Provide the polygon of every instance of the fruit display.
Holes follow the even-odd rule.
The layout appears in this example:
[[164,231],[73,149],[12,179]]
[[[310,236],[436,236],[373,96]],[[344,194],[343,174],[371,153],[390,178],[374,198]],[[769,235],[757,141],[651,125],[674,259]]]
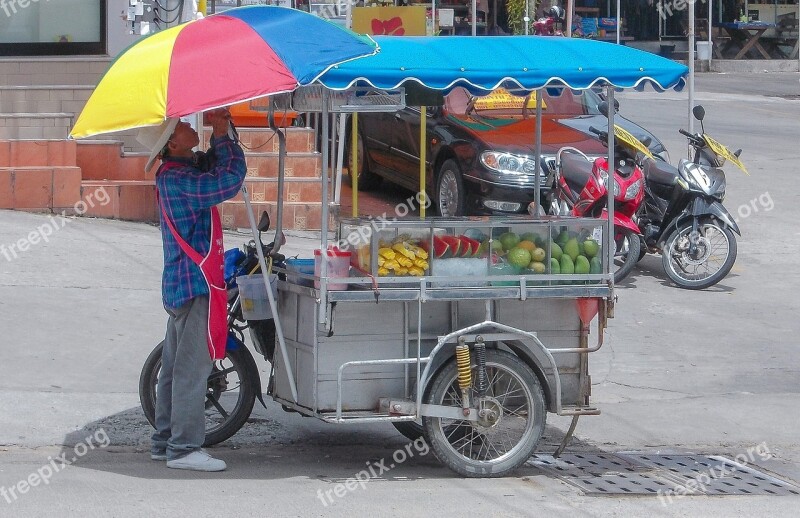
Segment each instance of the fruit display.
[[498,276],[526,276],[526,285],[552,286],[590,283],[600,283],[599,279],[581,279],[576,276],[603,273],[602,223],[580,219],[544,219],[536,221],[520,221],[485,218],[466,219],[462,222],[442,221],[443,227],[436,218],[429,220],[381,222],[364,219],[351,220],[350,224],[340,229],[351,245],[353,266],[367,275],[378,277],[431,277],[430,287],[519,286],[521,279],[491,279]]

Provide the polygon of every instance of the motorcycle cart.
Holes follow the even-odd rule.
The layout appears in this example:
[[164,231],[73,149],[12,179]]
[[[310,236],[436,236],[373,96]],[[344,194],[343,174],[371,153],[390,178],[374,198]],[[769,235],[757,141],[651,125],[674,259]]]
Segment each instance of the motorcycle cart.
[[[547,412],[574,417],[557,455],[565,447],[580,416],[600,414],[590,402],[589,354],[601,348],[606,321],[614,314],[613,278],[609,273],[613,249],[613,200],[610,193],[608,220],[543,216],[498,216],[454,218],[425,217],[425,179],[438,150],[426,142],[424,95],[420,106],[421,219],[361,217],[354,208],[353,218],[339,218],[335,241],[329,234],[332,195],[340,179],[331,177],[329,151],[322,151],[322,212],[321,252],[335,245],[345,256],[344,265],[320,253],[315,275],[279,268],[276,297],[269,288],[268,267],[261,245],[256,247],[277,335],[268,394],[285,408],[329,422],[347,425],[385,420],[413,440],[423,436],[439,460],[463,477],[501,477],[525,462],[534,452],[544,430]],[[406,105],[406,88],[445,91],[458,85],[485,94],[500,86],[523,96],[547,87],[582,89],[604,87],[608,101],[613,103],[614,88],[650,84],[659,89],[681,86],[687,69],[681,65],[635,49],[598,42],[560,38],[517,37],[377,38],[380,54],[334,67],[312,85],[272,99],[269,112],[284,110],[320,114],[322,143],[329,140],[331,114],[350,114],[355,126],[358,111],[396,111]],[[281,158],[278,181],[277,236],[282,228],[283,170]],[[540,155],[541,116],[537,117],[535,164],[545,164]],[[244,196],[255,241],[259,243],[256,222],[245,189]],[[609,162],[614,164],[613,113],[609,117]],[[285,137],[276,127],[282,158]]]

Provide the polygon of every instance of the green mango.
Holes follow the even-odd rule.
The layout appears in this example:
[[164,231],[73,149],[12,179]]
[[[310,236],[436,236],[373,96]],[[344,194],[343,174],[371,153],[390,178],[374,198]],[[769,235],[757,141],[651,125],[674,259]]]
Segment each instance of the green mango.
[[563,254],[562,248],[556,243],[555,242],[551,242],[551,257],[557,260],[558,261],[560,261],[561,257]]
[[570,275],[575,273],[575,266],[573,261],[570,256],[566,254],[562,256],[560,264],[561,274],[565,274]]
[[593,257],[590,261],[590,272],[588,273],[594,274],[598,274],[602,273],[602,266],[601,261],[599,257]]
[[590,274],[590,264],[589,259],[582,255],[579,255],[576,260],[575,265],[575,274]]
[[563,249],[564,254],[568,255],[571,259],[574,262],[580,254],[577,238],[570,238],[564,246]]
[[598,255],[599,249],[599,245],[596,240],[591,239],[587,239],[583,244],[583,249],[587,257],[592,258]]
[[552,258],[551,259],[550,264],[551,274],[560,274],[561,272],[560,264],[559,260],[554,257]]

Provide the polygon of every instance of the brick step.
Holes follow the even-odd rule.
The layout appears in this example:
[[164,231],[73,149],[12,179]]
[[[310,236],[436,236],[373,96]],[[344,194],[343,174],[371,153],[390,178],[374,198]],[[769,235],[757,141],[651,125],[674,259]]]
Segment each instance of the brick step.
[[124,181],[150,180],[143,170],[148,155],[144,153],[122,153],[121,142],[117,141],[109,141],[91,140],[89,141],[78,141],[76,157],[76,163],[83,170],[83,180],[117,180]]
[[91,199],[104,201],[104,203],[87,203],[87,209],[85,215],[93,217],[116,219],[144,222],[159,222],[159,216],[155,196],[156,190],[154,181],[89,180],[81,183],[81,195],[83,199],[88,199],[91,194]]
[[[311,203],[318,203],[321,198],[321,191],[322,187],[319,179],[309,178],[286,178],[284,185],[284,190],[283,199],[289,202],[296,203],[302,202]],[[257,202],[274,201],[278,200],[278,183],[277,178],[270,178],[248,177],[245,181],[251,201]],[[230,201],[236,201],[243,202],[241,192]]]
[[74,166],[40,166],[38,167],[0,167],[0,209],[15,209],[46,212],[66,212],[73,215],[76,211],[76,205],[81,199],[81,169]]
[[0,140],[0,167],[33,167],[56,166],[76,166],[76,145],[75,141],[62,140],[36,139],[34,140]]
[[[305,230],[319,230],[321,226],[321,202],[284,202],[282,225],[284,229]],[[244,202],[231,200],[222,203],[221,210],[224,228],[249,228],[249,221]],[[277,211],[277,202],[272,201],[256,202],[251,204],[253,209],[255,220],[258,221],[261,212],[266,210],[274,223],[276,221]],[[333,229],[333,217],[328,223]]]
[[[285,178],[320,178],[321,166],[321,153],[313,152],[303,153],[297,152],[295,153],[287,154],[285,158]],[[249,177],[277,178],[278,174],[278,152],[270,152],[268,153],[246,153],[246,158]]]
[[[279,140],[272,130],[267,128],[237,128],[242,146],[245,150],[246,154],[249,152],[272,152],[277,153],[279,150]],[[314,132],[313,128],[297,127],[289,127],[284,129],[286,137],[286,145],[287,153],[306,153],[315,151]],[[210,127],[204,127],[202,142],[207,144],[211,135],[211,131]]]

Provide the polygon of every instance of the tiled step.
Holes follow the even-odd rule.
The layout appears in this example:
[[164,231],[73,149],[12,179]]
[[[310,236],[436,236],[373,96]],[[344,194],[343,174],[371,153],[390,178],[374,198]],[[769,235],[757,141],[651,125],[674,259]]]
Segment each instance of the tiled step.
[[94,193],[94,199],[108,200],[104,204],[97,203],[87,208],[86,215],[94,217],[117,219],[145,222],[157,222],[159,218],[155,195],[156,190],[154,181],[103,181],[92,180],[82,182],[81,187],[82,195],[85,199],[90,193]]
[[[315,152],[301,153],[286,154],[284,170],[286,178],[320,178],[321,164],[321,154]],[[278,153],[251,153],[247,152],[246,157],[248,172],[248,176],[254,177],[271,178],[277,178],[278,174]]]
[[[284,202],[282,225],[284,229],[305,230],[319,230],[321,226],[321,202],[307,203]],[[229,201],[220,205],[224,228],[250,228],[249,220],[247,216],[246,207],[243,201]],[[267,210],[274,225],[277,214],[277,202],[273,201],[257,202],[251,203],[256,223],[262,211]],[[333,217],[328,223],[333,228]]]
[[[305,202],[318,203],[321,198],[321,183],[319,179],[309,178],[289,178],[285,180],[283,199],[293,203]],[[255,202],[274,201],[278,200],[278,183],[277,178],[270,178],[248,177],[245,182],[251,200]],[[243,201],[241,192],[232,201]]]
[[30,167],[53,166],[76,166],[76,146],[75,141],[38,139],[40,140],[0,140],[0,167]]
[[82,210],[78,203],[81,199],[81,171],[79,167],[59,166],[39,166],[37,167],[0,167],[0,209],[14,209],[47,212],[60,212],[64,211],[69,214],[73,214]]
[[153,180],[154,171],[148,174],[143,171],[148,157],[148,153],[122,153],[121,143],[117,141],[92,141],[79,141],[76,156],[76,163],[83,170],[83,180],[105,180],[136,181]]

